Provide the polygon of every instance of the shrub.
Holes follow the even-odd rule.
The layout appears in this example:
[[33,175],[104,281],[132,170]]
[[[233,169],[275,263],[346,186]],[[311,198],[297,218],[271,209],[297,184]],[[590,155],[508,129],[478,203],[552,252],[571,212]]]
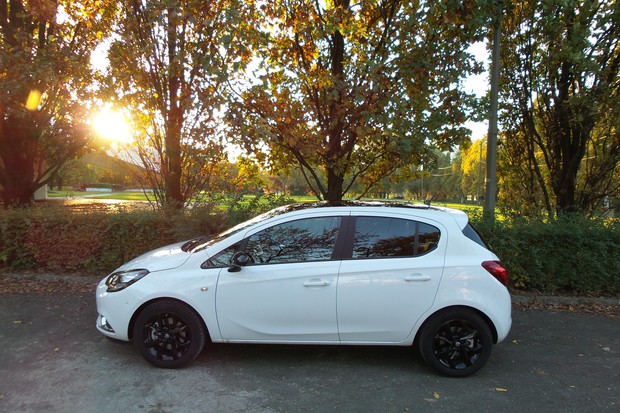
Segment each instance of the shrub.
[[35,264],[35,269],[39,268],[53,271],[68,271],[72,272],[91,267],[96,263],[97,254],[101,247],[102,239],[99,235],[105,233],[106,225],[106,217],[100,213],[92,213],[68,214],[58,209],[52,209],[44,213],[40,210],[35,210],[31,216],[31,223],[24,238],[26,247],[32,253]]
[[26,210],[14,210],[10,211],[4,211],[0,217],[0,265],[18,270],[25,269],[32,269],[36,263],[33,252],[30,249],[26,241],[26,237],[30,226],[32,222],[30,212]]
[[537,291],[544,293],[566,293],[616,295],[620,294],[620,262],[617,251],[620,251],[620,226],[616,220],[588,219],[578,216],[564,216],[557,220],[550,222],[519,220],[497,222],[493,228],[486,227],[483,223],[477,222],[477,227],[508,268],[511,279],[511,285],[516,288]]
[[103,274],[108,273],[130,259],[155,248],[201,235],[207,235],[219,232],[225,227],[225,216],[220,212],[216,212],[211,208],[203,207],[188,211],[169,214],[148,210],[135,209],[131,210],[123,209],[80,208],[78,211],[55,205],[40,205],[30,209],[1,211],[0,216],[0,266],[13,270],[49,271],[88,274]]
[[228,222],[230,226],[236,225],[262,213],[266,212],[277,207],[295,203],[294,199],[284,196],[280,196],[273,194],[265,195],[259,194],[255,196],[244,197],[242,194],[225,194],[220,197],[219,201],[225,208]]

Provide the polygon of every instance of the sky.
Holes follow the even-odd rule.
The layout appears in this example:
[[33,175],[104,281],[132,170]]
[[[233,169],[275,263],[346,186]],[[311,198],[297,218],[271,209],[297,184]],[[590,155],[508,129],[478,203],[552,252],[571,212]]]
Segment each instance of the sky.
[[[490,84],[489,73],[486,69],[485,72],[479,75],[475,75],[470,76],[465,80],[464,85],[465,91],[472,93],[472,92],[479,98],[485,95],[490,90]],[[483,63],[485,68],[488,68],[491,60],[490,52],[486,48],[486,42],[480,42],[471,46],[468,50],[471,53],[475,56],[477,60]],[[475,122],[469,121],[464,125],[472,131],[472,140],[479,140],[488,134],[488,121],[482,122]]]

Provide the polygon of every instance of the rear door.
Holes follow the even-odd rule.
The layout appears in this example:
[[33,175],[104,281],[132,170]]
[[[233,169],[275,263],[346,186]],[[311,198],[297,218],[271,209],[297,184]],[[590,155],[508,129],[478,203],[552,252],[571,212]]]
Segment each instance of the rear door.
[[342,342],[398,343],[407,339],[416,321],[432,304],[443,272],[446,243],[443,226],[435,222],[411,219],[407,216],[397,216],[390,214],[367,216],[360,214],[351,218],[353,223],[348,236],[351,244],[350,258],[343,261],[340,267],[337,296],[339,336]]

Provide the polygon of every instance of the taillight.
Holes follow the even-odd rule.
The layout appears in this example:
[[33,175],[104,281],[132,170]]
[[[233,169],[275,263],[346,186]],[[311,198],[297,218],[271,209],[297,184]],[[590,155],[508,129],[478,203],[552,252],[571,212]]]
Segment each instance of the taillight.
[[506,269],[500,261],[483,261],[482,266],[502,284],[507,287],[508,285],[508,275]]

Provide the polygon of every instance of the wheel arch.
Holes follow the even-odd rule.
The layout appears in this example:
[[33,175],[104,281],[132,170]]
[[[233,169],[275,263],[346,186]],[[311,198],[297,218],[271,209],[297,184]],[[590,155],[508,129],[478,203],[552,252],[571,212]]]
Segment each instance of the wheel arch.
[[167,301],[172,301],[183,305],[195,313],[198,317],[203,325],[206,332],[206,340],[211,341],[210,333],[206,322],[198,311],[192,306],[186,302],[182,300],[176,298],[168,297],[158,297],[152,299],[145,302],[135,310],[129,322],[128,327],[128,337],[130,341],[133,340],[135,322],[140,313],[148,306],[156,302]]
[[498,339],[498,333],[496,328],[494,324],[490,318],[482,311],[476,308],[471,306],[461,305],[452,305],[437,310],[428,316],[420,326],[418,329],[414,340],[414,344],[419,341],[419,336],[424,329],[427,324],[435,317],[440,314],[447,311],[456,310],[454,309],[461,310],[470,311],[476,314],[481,317],[488,326],[491,332],[493,339],[493,343],[497,345]]

